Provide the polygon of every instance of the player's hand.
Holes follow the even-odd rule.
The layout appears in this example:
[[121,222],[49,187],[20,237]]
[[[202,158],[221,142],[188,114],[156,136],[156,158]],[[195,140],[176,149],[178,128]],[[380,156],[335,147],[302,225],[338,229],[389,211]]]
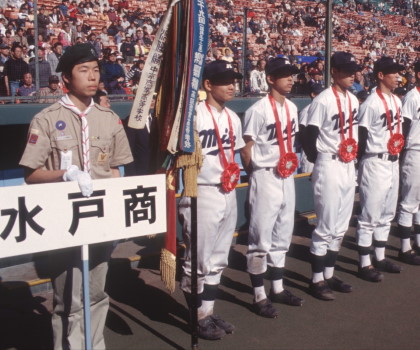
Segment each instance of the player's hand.
[[63,180],[66,181],[77,181],[80,189],[83,195],[83,196],[88,197],[93,193],[93,185],[91,176],[86,172],[82,171],[75,165],[71,165],[71,166],[67,168],[66,172],[63,175]]

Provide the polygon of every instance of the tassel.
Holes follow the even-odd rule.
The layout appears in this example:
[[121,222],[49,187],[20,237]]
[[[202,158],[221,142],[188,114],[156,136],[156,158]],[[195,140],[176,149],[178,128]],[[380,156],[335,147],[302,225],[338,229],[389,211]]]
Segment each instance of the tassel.
[[161,251],[160,264],[160,268],[161,278],[165,286],[171,294],[175,291],[176,264],[176,256],[164,247]]

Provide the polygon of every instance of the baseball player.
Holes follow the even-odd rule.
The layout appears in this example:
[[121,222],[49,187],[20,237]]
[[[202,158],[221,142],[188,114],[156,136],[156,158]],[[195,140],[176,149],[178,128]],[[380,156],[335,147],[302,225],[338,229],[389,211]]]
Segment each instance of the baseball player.
[[[206,65],[203,74],[203,86],[207,94],[206,100],[197,104],[196,130],[201,140],[203,158],[203,164],[198,177],[197,218],[198,223],[197,242],[197,257],[198,291],[201,301],[198,311],[199,336],[210,340],[221,339],[225,334],[234,332],[234,326],[213,313],[214,305],[222,273],[228,262],[228,256],[237,220],[237,210],[236,195],[234,190],[239,177],[239,166],[233,161],[234,153],[244,146],[240,119],[233,111],[225,107],[225,103],[234,97],[235,87],[235,79],[241,79],[242,75],[234,71],[232,64],[223,60],[216,60]],[[186,259],[183,268],[183,276],[181,280],[181,288],[184,292],[188,305],[191,298],[191,256],[190,245],[191,223],[191,203],[189,197],[183,197],[179,204],[179,213],[183,228],[184,239],[187,245]]]
[[[420,61],[417,61],[414,66],[415,77],[417,86],[408,92],[403,99],[403,105],[401,114],[404,119],[403,129],[405,129],[404,136],[406,136],[406,145],[401,167],[401,201],[399,206],[398,229],[401,239],[401,249],[399,253],[400,260],[406,263],[416,265],[420,265],[420,248],[420,214],[419,210],[420,200],[420,180],[419,176],[420,172]],[[413,221],[414,216],[414,230],[415,236],[414,251],[412,248],[410,238]]]
[[[28,184],[67,181],[77,181],[83,195],[89,197],[92,193],[92,179],[119,177],[118,166],[131,162],[132,158],[127,139],[119,117],[113,112],[94,103],[92,99],[98,87],[100,73],[97,58],[90,44],[80,44],[68,48],[61,58],[57,67],[69,92],[56,103],[46,108],[36,115],[30,125],[28,141],[20,163],[25,169],[25,179]],[[49,256],[54,294],[54,306],[52,318],[52,324],[54,340],[54,349],[84,349],[81,258],[79,247],[50,252]],[[103,331],[110,300],[104,290],[109,258],[112,248],[112,242],[90,246],[90,282],[92,345],[94,349],[105,349]]]
[[[357,237],[360,258],[359,275],[362,279],[373,282],[380,282],[383,278],[381,271],[396,273],[401,272],[401,267],[385,258],[385,247],[388,239],[391,222],[395,215],[398,195],[399,177],[399,154],[404,144],[402,133],[401,101],[391,91],[397,87],[399,72],[405,68],[394,61],[391,57],[382,57],[374,63],[374,74],[377,80],[377,87],[361,106],[359,114],[359,138],[360,142],[359,157],[361,158],[358,175],[361,211],[358,218]],[[372,262],[370,253],[372,242],[374,246],[374,257]]]
[[[299,113],[299,130],[300,138],[301,140],[305,128],[307,124],[308,116],[308,111],[311,105],[309,104],[303,108]],[[303,149],[301,153],[300,167],[302,173],[311,173],[313,169],[313,163],[308,161],[307,157]],[[321,93],[324,89],[321,84],[313,84],[310,89],[310,96],[312,100]]]
[[311,294],[315,297],[322,300],[335,300],[333,290],[345,293],[352,292],[352,286],[334,276],[334,267],[343,238],[347,230],[352,212],[354,199],[355,160],[357,155],[357,116],[359,105],[357,99],[349,90],[354,81],[354,74],[358,67],[352,54],[344,52],[336,52],[331,58],[331,73],[334,83],[331,87],[325,90],[316,97],[311,104],[308,111],[308,119],[302,140],[304,149],[309,161],[314,162],[314,167],[312,173],[315,211],[318,221],[312,236],[310,251],[312,255],[312,278],[309,288]]
[[[298,72],[297,68],[284,58],[276,58],[268,61],[265,70],[268,84],[270,88],[269,94],[254,104],[246,111],[244,119],[244,138],[246,145],[241,153],[243,165],[250,175],[249,197],[250,213],[249,238],[247,257],[247,269],[250,274],[251,281],[254,293],[254,308],[256,313],[264,317],[275,318],[279,314],[270,301],[297,306],[302,306],[303,300],[283,288],[283,277],[286,254],[290,246],[294,224],[295,194],[294,180],[292,175],[297,167],[298,161],[293,149],[296,134],[298,130],[297,107],[285,95],[291,91],[293,83],[292,76]],[[269,299],[266,294],[263,282],[264,276],[271,280],[271,290]]]

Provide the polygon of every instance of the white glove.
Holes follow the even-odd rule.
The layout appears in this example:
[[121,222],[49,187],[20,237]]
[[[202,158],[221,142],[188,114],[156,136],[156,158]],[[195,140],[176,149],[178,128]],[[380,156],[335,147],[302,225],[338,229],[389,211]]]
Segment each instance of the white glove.
[[81,171],[76,165],[71,165],[71,166],[67,168],[66,172],[63,175],[63,180],[66,181],[77,181],[80,189],[83,195],[83,196],[88,197],[93,193],[93,185],[91,176],[86,172]]

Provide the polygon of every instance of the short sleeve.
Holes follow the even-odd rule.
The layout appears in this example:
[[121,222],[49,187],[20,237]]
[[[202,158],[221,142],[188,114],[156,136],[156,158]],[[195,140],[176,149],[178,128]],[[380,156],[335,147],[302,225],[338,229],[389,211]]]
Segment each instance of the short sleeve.
[[413,120],[415,116],[417,113],[417,109],[416,100],[412,98],[408,98],[410,99],[404,99],[404,102],[401,111],[402,117],[405,118],[412,120]]
[[369,129],[370,125],[374,122],[373,119],[377,113],[373,109],[371,105],[372,104],[363,103],[360,107],[358,115],[358,120],[359,126],[365,127],[365,128]]
[[326,106],[322,103],[319,102],[315,99],[311,104],[308,110],[307,115],[307,125],[313,125],[319,127],[317,128],[321,128],[323,123],[323,118],[326,114]]
[[265,121],[264,116],[259,113],[257,109],[253,108],[246,110],[246,112],[244,118],[243,135],[246,136],[250,136],[254,142],[257,138],[257,134],[258,135],[263,126]]
[[37,117],[35,117],[31,122],[28,134],[27,143],[22,157],[19,164],[32,169],[36,169],[40,168],[44,166],[52,150],[50,137],[48,134],[48,125],[46,119]]

